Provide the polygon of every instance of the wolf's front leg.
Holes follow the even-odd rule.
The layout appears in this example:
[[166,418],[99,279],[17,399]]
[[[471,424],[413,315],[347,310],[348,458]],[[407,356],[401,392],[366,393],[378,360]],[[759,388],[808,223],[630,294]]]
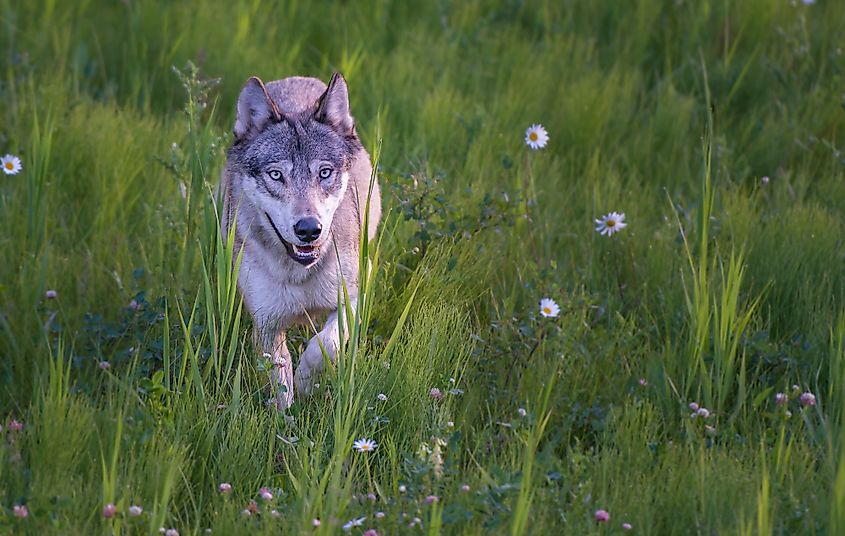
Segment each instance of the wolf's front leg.
[[281,411],[292,405],[294,394],[293,373],[292,360],[286,344],[286,332],[280,331],[275,337],[271,354],[271,369],[270,373],[271,385],[271,391],[276,408]]
[[[309,395],[316,377],[323,368],[323,355],[320,343],[321,343],[332,363],[335,362],[340,342],[337,312],[333,312],[328,317],[322,329],[318,334],[311,338],[305,350],[302,354],[296,371],[295,380],[298,392],[303,395]],[[352,311],[356,311],[357,300],[353,298],[350,302]],[[344,343],[349,337],[347,326],[344,326]]]

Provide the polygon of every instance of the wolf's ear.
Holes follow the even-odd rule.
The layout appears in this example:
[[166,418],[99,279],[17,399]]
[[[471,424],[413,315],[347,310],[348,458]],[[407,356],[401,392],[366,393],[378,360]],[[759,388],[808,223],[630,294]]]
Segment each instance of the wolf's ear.
[[281,121],[282,115],[271,98],[263,82],[257,77],[253,76],[247,80],[240,94],[237,105],[237,116],[234,127],[234,135],[238,140],[253,136],[262,130],[269,120]]
[[354,120],[350,114],[349,107],[348,90],[346,82],[342,74],[335,72],[325,92],[318,101],[314,117],[318,121],[327,124],[343,135],[348,136],[354,135]]

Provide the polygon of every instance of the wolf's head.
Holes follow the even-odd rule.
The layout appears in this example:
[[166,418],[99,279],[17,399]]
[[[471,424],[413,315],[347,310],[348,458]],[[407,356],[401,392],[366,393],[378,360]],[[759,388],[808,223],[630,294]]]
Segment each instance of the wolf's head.
[[[273,83],[266,86],[256,77],[250,78],[242,90],[237,104],[237,117],[234,127],[235,142],[229,152],[228,168],[233,180],[239,183],[241,202],[248,200],[255,209],[253,225],[258,225],[269,236],[274,236],[292,259],[308,268],[319,260],[323,247],[330,238],[333,218],[346,191],[353,157],[361,148],[349,110],[348,89],[343,76],[336,72],[322,95],[313,92],[314,86],[281,89],[279,95]],[[314,99],[310,104],[301,104],[307,98]],[[284,103],[295,109],[283,110]]]

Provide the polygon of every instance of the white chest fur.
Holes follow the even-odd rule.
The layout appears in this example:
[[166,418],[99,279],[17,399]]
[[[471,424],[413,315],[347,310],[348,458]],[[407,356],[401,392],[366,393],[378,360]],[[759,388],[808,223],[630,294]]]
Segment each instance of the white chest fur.
[[[249,311],[260,325],[272,325],[284,329],[307,318],[306,313],[312,317],[336,309],[340,279],[334,247],[328,248],[324,253],[324,257],[316,267],[305,268],[287,259],[283,252],[279,254],[267,250],[256,244],[246,243],[239,275],[239,285]],[[348,281],[351,274],[343,274]]]

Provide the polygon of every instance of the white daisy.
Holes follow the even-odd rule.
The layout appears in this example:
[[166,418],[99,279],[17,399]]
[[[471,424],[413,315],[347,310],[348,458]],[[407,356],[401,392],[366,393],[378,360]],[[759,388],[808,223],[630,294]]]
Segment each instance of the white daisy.
[[536,150],[545,147],[549,139],[548,133],[542,125],[538,124],[534,124],[527,129],[525,135],[525,143],[531,148]]
[[359,452],[371,452],[377,449],[377,443],[373,440],[365,438],[357,440],[353,442],[353,448]]
[[385,401],[387,400],[387,396],[383,393],[379,393],[376,398],[380,401]]
[[612,212],[599,219],[595,219],[596,226],[595,230],[602,235],[610,236],[614,233],[624,229],[627,225],[625,222],[625,213],[620,213]]
[[8,175],[16,175],[22,170],[22,166],[20,158],[11,154],[7,154],[0,159],[0,165],[2,165],[3,172]]
[[342,528],[345,532],[349,532],[352,527],[357,527],[362,525],[366,518],[365,516],[361,518],[353,519],[344,524]]
[[558,316],[560,309],[558,305],[555,301],[549,298],[543,298],[540,303],[540,314],[545,317],[549,317],[553,318]]

